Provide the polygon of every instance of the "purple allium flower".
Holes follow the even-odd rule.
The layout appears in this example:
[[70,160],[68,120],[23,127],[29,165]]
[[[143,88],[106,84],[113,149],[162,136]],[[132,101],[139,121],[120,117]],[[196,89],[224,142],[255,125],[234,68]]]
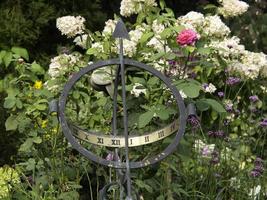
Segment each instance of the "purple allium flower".
[[172,60],[170,60],[168,61],[169,65],[174,66],[176,63],[176,61]]
[[188,74],[189,78],[194,79],[198,76],[197,75],[195,72],[192,72]]
[[210,161],[210,163],[216,165],[214,164],[218,164],[220,160],[219,157],[219,152],[215,150],[214,150],[211,155],[212,155],[212,157]]
[[108,153],[107,157],[106,155],[106,160],[111,161],[115,160],[114,159],[114,153]]
[[262,174],[261,173],[255,170],[253,170],[250,172],[250,176],[254,177],[258,177]]
[[212,131],[208,131],[208,136],[212,137],[213,135],[214,137],[214,132]]
[[249,99],[252,103],[254,103],[258,101],[259,99],[257,95],[252,95],[254,96],[250,96]]
[[219,130],[215,132],[215,137],[223,138],[225,135],[224,131],[220,130]]
[[224,92],[219,92],[217,93],[219,97],[224,97]]
[[262,119],[264,120],[260,122],[260,126],[263,127],[267,127],[267,117],[266,119]]
[[237,84],[240,83],[241,79],[237,77],[230,77],[226,80],[226,84],[232,86]]
[[187,120],[188,124],[189,122],[190,124],[192,127],[192,128],[196,129],[197,128],[200,126],[200,123],[198,119],[195,115],[189,115],[188,119]]
[[225,108],[227,112],[232,112],[233,110],[233,105],[231,104],[226,104]]

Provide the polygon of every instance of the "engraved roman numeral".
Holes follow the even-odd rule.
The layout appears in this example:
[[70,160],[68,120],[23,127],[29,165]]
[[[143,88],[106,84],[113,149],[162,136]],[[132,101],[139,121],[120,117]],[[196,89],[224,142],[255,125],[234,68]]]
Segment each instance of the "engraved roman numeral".
[[130,145],[132,145],[132,139],[130,139]]
[[97,137],[97,141],[98,139],[97,143],[99,144],[103,144],[104,142],[103,138]]
[[120,140],[118,140],[112,139],[111,142],[112,140],[112,145],[120,145]]
[[162,131],[158,132],[158,138],[160,138],[164,137],[164,130],[160,130]]
[[149,136],[145,136],[145,142],[149,142]]

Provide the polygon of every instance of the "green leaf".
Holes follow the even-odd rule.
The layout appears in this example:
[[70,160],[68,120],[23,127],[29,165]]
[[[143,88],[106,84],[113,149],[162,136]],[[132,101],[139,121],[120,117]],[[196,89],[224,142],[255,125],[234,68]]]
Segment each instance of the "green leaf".
[[42,140],[39,136],[32,138],[34,143],[39,144],[43,141]]
[[167,120],[169,117],[169,113],[166,109],[164,110],[160,110],[156,112],[157,116],[162,120]]
[[198,48],[197,51],[198,53],[203,55],[210,54],[211,50],[212,49],[208,48],[200,47],[202,48]]
[[4,50],[0,51],[0,65],[2,63],[3,59],[6,54],[6,52],[7,51]]
[[213,99],[205,99],[205,100],[213,109],[219,113],[225,113],[226,111],[222,105],[220,103]]
[[160,52],[155,54],[149,59],[153,60],[157,60],[162,57],[167,53],[164,52]]
[[7,131],[16,130],[18,126],[19,123],[18,122],[16,118],[18,118],[14,115],[12,115],[8,117],[5,123],[5,126]]
[[143,43],[148,41],[154,34],[153,32],[149,32],[144,34],[143,34],[141,38],[140,39],[140,43]]
[[10,64],[11,63],[13,54],[11,52],[7,52],[3,58],[4,63],[7,68]]
[[161,32],[160,35],[162,39],[167,38],[172,35],[173,35],[172,30],[171,28],[167,28]]
[[11,97],[12,98],[7,97],[9,98],[5,98],[4,104],[4,108],[5,108],[9,109],[14,107],[16,103],[16,99]]
[[97,53],[97,49],[95,48],[89,48],[86,52],[86,54],[91,55],[95,55],[93,54]]
[[145,127],[148,123],[149,124],[153,117],[154,113],[155,112],[149,111],[148,111],[144,113],[139,116],[138,123],[138,127],[141,128]]
[[46,104],[37,104],[36,103],[35,108],[42,111],[46,110],[47,106]]
[[31,65],[31,70],[33,73],[40,74],[44,74],[45,72],[45,70],[38,64],[34,61]]
[[188,52],[193,53],[196,48],[192,46],[187,46],[186,49]]
[[29,61],[29,56],[28,52],[25,48],[17,47],[12,47],[11,51],[16,54],[20,56],[26,60]]
[[177,85],[178,90],[182,90],[189,98],[195,98],[199,96],[199,91],[200,93],[201,88],[200,86],[195,84],[191,82],[187,83],[182,83]]
[[33,142],[32,138],[27,138],[25,142],[20,146],[19,151],[22,152],[28,152],[31,148],[33,144]]
[[196,101],[196,105],[197,109],[201,111],[205,111],[209,109],[210,107],[210,105],[203,99],[198,100]]

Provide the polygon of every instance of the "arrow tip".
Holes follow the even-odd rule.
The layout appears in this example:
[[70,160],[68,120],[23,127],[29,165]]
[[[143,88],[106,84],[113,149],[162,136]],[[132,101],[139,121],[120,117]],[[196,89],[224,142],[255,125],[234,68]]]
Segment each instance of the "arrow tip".
[[119,38],[126,39],[130,40],[130,38],[127,30],[125,25],[121,19],[119,19],[117,23],[114,31],[112,36],[115,38]]

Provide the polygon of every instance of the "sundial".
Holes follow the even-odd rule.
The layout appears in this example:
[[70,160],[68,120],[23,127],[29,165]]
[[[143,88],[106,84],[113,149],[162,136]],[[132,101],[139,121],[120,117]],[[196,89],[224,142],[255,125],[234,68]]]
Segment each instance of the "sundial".
[[[123,53],[123,40],[129,40],[129,35],[123,22],[119,19],[112,37],[119,40],[120,49],[119,58],[98,61],[83,68],[72,76],[65,85],[59,99],[58,110],[59,118],[63,132],[71,146],[88,159],[93,161],[101,165],[116,169],[117,176],[120,177],[117,182],[113,182],[106,185],[100,192],[100,199],[107,199],[106,192],[109,187],[116,184],[120,186],[120,199],[139,199],[132,186],[131,181],[131,170],[145,167],[152,165],[161,161],[173,152],[176,148],[185,131],[186,121],[187,115],[183,99],[178,91],[169,78],[164,75],[155,69],[145,64],[132,59],[124,58]],[[132,67],[139,70],[145,71],[156,77],[164,83],[166,88],[172,95],[178,110],[178,117],[174,120],[166,125],[156,130],[141,134],[129,134],[128,123],[126,80],[126,71]],[[90,83],[94,89],[107,92],[111,96],[113,108],[112,112],[111,133],[102,133],[85,129],[69,121],[66,112],[66,106],[69,95],[78,81],[90,73]],[[172,135],[173,136],[168,145],[160,152],[155,155],[149,156],[143,157],[145,158],[130,160],[130,149],[153,144],[166,138]],[[93,146],[101,148],[111,149],[115,159],[107,159],[94,152],[89,148]],[[121,103],[123,119],[119,122],[122,124],[122,131],[118,131],[118,99],[119,95]],[[109,72],[115,69],[114,76]],[[84,147],[83,142],[91,144]],[[123,151],[123,158],[119,153]],[[112,78],[106,79],[109,75]],[[100,72],[103,70],[104,74]]]

